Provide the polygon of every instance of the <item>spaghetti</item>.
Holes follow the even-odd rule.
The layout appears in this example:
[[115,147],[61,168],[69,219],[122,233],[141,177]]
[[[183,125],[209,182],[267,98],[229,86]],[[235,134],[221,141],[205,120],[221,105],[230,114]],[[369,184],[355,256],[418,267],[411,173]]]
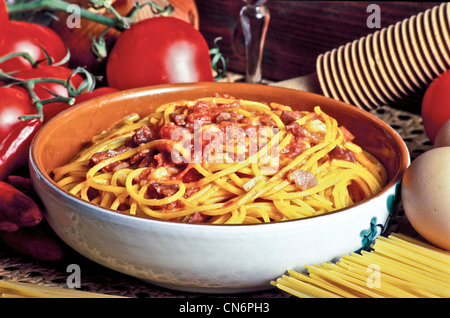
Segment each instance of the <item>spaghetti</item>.
[[399,233],[393,233],[387,237],[377,237],[371,251],[364,251],[360,254],[354,253],[344,256],[336,263],[325,263],[320,265],[306,266],[308,273],[304,273],[289,269],[287,274],[270,283],[280,289],[301,298],[450,298],[450,254],[426,243]]
[[216,96],[189,101],[172,102],[162,105],[146,117],[140,118],[136,115],[129,116],[109,130],[101,133],[70,162],[54,170],[53,177],[59,186],[82,199],[119,212],[143,217],[182,222],[222,224],[243,224],[292,220],[321,214],[349,206],[378,192],[386,182],[386,171],[377,159],[353,143],[354,136],[334,119],[323,112],[318,105],[313,111],[295,111],[288,106],[275,103],[269,104],[223,96]]
[[124,298],[120,296],[92,292],[69,288],[56,287],[24,282],[0,280],[0,298]]

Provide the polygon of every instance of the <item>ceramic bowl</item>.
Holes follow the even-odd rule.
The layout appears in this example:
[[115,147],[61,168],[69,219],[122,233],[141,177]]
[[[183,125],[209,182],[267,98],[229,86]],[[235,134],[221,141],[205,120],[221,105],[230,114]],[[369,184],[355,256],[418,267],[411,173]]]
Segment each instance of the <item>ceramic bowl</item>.
[[[303,270],[305,265],[336,260],[345,254],[364,248],[387,227],[399,194],[397,189],[403,174],[409,163],[408,151],[401,137],[388,125],[369,113],[356,107],[322,96],[300,91],[263,85],[238,83],[197,83],[141,88],[120,92],[87,101],[60,114],[46,124],[35,138],[30,150],[30,168],[34,185],[46,208],[46,219],[57,235],[76,251],[95,262],[112,269],[138,278],[156,285],[178,290],[208,293],[231,293],[257,291],[272,288],[270,282],[290,269]],[[299,110],[311,110],[319,104],[324,112],[334,117],[355,135],[355,142],[376,156],[387,169],[390,180],[380,193],[353,206],[324,215],[298,220],[267,224],[235,225],[182,224],[173,222],[145,219],[116,213],[83,201],[60,189],[50,177],[51,171],[71,159],[93,136],[106,129],[130,113],[147,114],[154,108],[166,102],[212,96],[216,93],[231,95],[238,98],[285,104]]]

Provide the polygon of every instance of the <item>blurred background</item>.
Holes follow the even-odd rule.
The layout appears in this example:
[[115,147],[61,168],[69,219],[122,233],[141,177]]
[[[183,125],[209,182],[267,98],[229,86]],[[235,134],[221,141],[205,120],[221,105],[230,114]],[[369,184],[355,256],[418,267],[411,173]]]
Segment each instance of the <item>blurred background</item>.
[[[321,54],[376,31],[378,29],[370,29],[367,25],[367,19],[371,13],[366,11],[369,5],[375,3],[380,7],[380,27],[383,28],[437,5],[443,2],[351,1],[275,1],[267,0],[266,5],[270,12],[270,21],[263,52],[262,71],[263,78],[276,81],[309,74],[314,72],[316,59]],[[198,12],[200,30],[211,48],[216,37],[223,37],[218,43],[222,52],[229,60],[229,71],[245,74],[245,52],[244,41],[239,16],[240,9],[245,4],[243,0],[195,0]]]

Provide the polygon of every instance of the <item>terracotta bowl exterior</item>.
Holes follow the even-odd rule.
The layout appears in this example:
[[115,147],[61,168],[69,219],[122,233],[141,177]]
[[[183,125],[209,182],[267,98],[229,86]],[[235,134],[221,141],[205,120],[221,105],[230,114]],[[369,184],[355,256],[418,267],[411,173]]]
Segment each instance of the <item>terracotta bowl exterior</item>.
[[[409,163],[408,151],[401,137],[388,125],[369,113],[353,106],[315,94],[265,85],[237,83],[197,83],[141,88],[120,92],[94,99],[73,107],[57,116],[43,127],[35,138],[30,151],[30,169],[34,185],[46,208],[46,219],[57,235],[76,251],[88,258],[106,267],[164,287],[180,290],[210,293],[224,293],[247,292],[272,288],[270,282],[285,273],[287,269],[304,270],[304,265],[336,260],[343,255],[366,247],[389,223],[390,218],[395,211],[395,203],[399,196],[398,186]],[[58,188],[50,176],[53,169],[66,163],[95,135],[110,127],[128,114],[137,113],[144,116],[163,103],[184,99],[190,100],[214,95],[215,93],[232,95],[237,98],[268,102],[276,102],[288,105],[298,110],[311,110],[318,104],[323,111],[337,119],[340,125],[345,125],[356,137],[354,142],[373,154],[387,167],[390,182],[375,196],[350,207],[325,215],[298,220],[277,223],[250,225],[220,225],[188,224],[146,219],[120,214],[83,201]]]

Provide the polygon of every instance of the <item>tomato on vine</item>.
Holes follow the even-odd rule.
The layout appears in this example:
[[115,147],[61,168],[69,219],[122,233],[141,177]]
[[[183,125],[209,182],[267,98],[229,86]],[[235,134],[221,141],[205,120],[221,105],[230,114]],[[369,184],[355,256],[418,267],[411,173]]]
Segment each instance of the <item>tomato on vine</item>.
[[[0,79],[5,86],[0,86],[0,137],[2,141],[0,145],[0,180],[4,179],[15,169],[21,168],[27,164],[28,150],[32,139],[43,124],[59,113],[77,103],[102,95],[118,91],[109,87],[95,89],[95,78],[81,67],[73,70],[60,66],[42,66],[36,68],[25,70],[12,74],[7,74],[0,71]],[[85,73],[86,79],[80,74]]]
[[201,33],[190,24],[177,18],[167,17],[157,17],[141,21],[133,25],[121,34],[110,53],[107,61],[106,74],[109,86],[122,90],[131,88],[162,84],[214,81],[208,46]]
[[36,109],[33,104],[29,96],[25,90],[14,87],[0,87],[0,139],[3,140],[14,128],[20,121],[19,117],[36,113]]
[[14,77],[22,80],[39,79],[43,79],[42,83],[38,80],[34,86],[34,91],[41,100],[51,98],[56,96],[69,97],[69,90],[66,82],[70,78],[70,83],[74,88],[78,88],[84,80],[84,78],[78,74],[71,76],[73,74],[73,70],[63,66],[41,66],[31,69],[27,69],[14,73]]
[[[9,21],[8,26],[8,31],[4,36],[4,42],[0,47],[0,58],[10,54],[21,53],[27,53],[34,62],[38,62],[40,65],[57,64],[67,65],[68,51],[66,45],[56,32],[46,26],[34,23],[23,21]],[[16,56],[0,63],[0,68],[5,72],[9,72],[33,68],[33,64],[22,56]],[[51,61],[46,60],[49,58]]]
[[0,46],[4,45],[5,40],[8,30],[9,22],[9,18],[6,3],[4,0],[0,0]]

